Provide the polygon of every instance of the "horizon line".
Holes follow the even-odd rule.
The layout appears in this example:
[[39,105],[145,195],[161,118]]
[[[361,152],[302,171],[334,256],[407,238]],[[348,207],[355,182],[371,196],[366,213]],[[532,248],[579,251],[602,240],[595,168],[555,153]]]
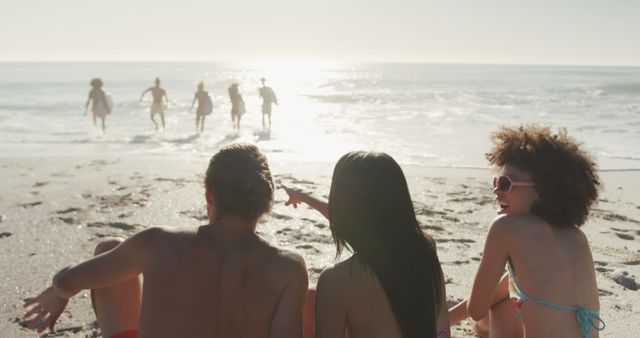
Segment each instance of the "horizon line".
[[310,63],[317,62],[338,63],[385,64],[417,64],[450,65],[489,66],[542,66],[575,67],[607,67],[630,68],[639,68],[640,64],[605,64],[583,63],[556,63],[514,62],[484,62],[434,61],[370,61],[322,59],[286,59],[243,60],[141,60],[45,60],[0,60],[0,64],[21,64],[70,63],[97,64],[102,63],[152,63],[156,64],[163,63],[256,63],[278,63],[285,62]]

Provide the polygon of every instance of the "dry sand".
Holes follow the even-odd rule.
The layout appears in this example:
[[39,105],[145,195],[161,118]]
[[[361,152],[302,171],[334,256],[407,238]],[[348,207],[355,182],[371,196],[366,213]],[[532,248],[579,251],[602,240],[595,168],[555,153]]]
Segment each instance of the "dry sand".
[[[70,157],[0,158],[0,165],[0,307],[0,337],[36,337],[35,333],[21,327],[22,299],[36,294],[47,286],[55,272],[67,265],[90,257],[97,242],[104,236],[127,236],[148,226],[199,226],[206,222],[202,181],[208,159],[174,158],[156,156]],[[491,171],[482,170],[414,167],[404,166],[419,219],[425,230],[436,239],[447,283],[447,297],[451,304],[467,297],[480,257],[487,227],[496,213],[489,185]],[[637,337],[640,330],[639,302],[640,296],[640,171],[602,172],[605,188],[588,224],[583,227],[591,243],[597,271],[602,317],[608,324],[601,337]],[[334,263],[334,252],[327,221],[307,207],[295,209],[283,205],[287,195],[279,189],[273,211],[259,225],[258,232],[274,244],[300,252],[307,262],[312,285],[324,267]],[[327,197],[333,164],[316,163],[271,163],[275,181],[308,191],[319,197]],[[70,337],[93,337],[98,335],[87,292],[83,291],[72,299],[58,322],[59,335]],[[468,321],[453,329],[453,337],[473,337]]]

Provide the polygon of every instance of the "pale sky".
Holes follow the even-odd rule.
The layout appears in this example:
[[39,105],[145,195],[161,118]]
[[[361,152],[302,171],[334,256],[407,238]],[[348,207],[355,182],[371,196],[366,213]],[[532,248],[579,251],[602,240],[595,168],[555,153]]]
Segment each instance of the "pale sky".
[[232,61],[290,59],[402,62],[487,63],[606,65],[640,65],[640,1],[634,0],[390,0],[232,0],[228,1],[204,0],[153,1],[149,0],[0,0],[0,61]]

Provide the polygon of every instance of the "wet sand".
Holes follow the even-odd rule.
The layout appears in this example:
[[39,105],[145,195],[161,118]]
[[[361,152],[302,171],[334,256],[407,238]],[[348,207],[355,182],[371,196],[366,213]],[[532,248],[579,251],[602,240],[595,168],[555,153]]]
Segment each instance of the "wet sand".
[[[36,294],[47,286],[55,272],[69,264],[90,257],[97,242],[104,236],[128,236],[149,226],[194,227],[207,223],[204,201],[203,174],[209,159],[175,158],[147,155],[146,156],[9,158],[0,158],[0,272],[0,337],[34,337],[35,333],[22,328],[22,299]],[[425,231],[436,239],[447,283],[447,299],[453,304],[468,295],[474,274],[479,262],[487,227],[495,215],[495,207],[489,185],[492,172],[483,170],[404,166],[418,217]],[[640,324],[640,236],[640,172],[635,171],[601,172],[605,187],[588,223],[583,228],[591,243],[597,272],[602,317],[608,325],[601,337],[636,337]],[[304,206],[297,209],[283,206],[287,195],[279,188],[272,212],[259,223],[258,232],[274,244],[297,251],[305,257],[312,285],[316,282],[320,272],[334,261],[335,253],[327,223],[320,214]],[[299,188],[320,197],[327,198],[333,163],[270,163],[276,183]],[[57,327],[65,337],[95,337],[99,335],[91,309],[87,290],[73,298],[59,320]],[[473,337],[470,322],[464,322],[453,329],[453,337]]]

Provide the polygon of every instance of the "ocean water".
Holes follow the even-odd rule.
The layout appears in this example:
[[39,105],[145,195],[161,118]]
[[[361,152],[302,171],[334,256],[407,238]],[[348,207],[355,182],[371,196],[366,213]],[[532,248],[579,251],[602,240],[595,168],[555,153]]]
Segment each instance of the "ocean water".
[[[273,160],[309,162],[333,162],[349,150],[375,150],[389,153],[402,163],[446,167],[487,167],[483,154],[491,147],[489,136],[498,126],[537,123],[566,129],[595,155],[602,169],[639,169],[640,162],[640,68],[618,67],[409,64],[279,62],[264,63],[0,63],[0,156],[47,156],[65,154],[152,154],[160,156],[209,156],[222,146],[234,142],[254,142]],[[92,126],[90,113],[83,116],[90,78],[100,77],[115,100],[115,109],[107,118],[107,134]],[[155,131],[149,116],[150,96],[139,102],[141,92],[151,86],[155,77],[159,77],[170,98],[165,130]],[[214,100],[214,113],[206,118],[204,134],[195,131],[195,113],[188,113],[198,81],[203,81]],[[262,132],[258,90],[261,76],[274,89],[281,104],[273,108],[273,126],[270,134]],[[238,81],[247,106],[240,132],[232,131],[227,86]]]

